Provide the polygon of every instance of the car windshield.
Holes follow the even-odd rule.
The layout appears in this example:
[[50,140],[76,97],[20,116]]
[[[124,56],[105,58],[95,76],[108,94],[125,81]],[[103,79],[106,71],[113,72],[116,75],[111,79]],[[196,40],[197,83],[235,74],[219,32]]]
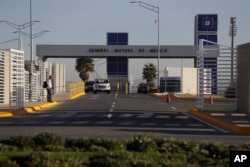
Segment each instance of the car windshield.
[[140,84],[140,86],[147,86],[147,84]]
[[101,80],[96,80],[96,83],[109,83],[107,79],[99,79]]
[[89,85],[93,85],[94,83],[94,81],[88,81],[84,84]]

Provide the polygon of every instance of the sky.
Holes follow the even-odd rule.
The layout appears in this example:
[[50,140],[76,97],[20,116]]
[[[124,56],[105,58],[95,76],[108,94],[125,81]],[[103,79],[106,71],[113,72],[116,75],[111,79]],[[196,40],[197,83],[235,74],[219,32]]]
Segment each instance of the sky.
[[[127,32],[129,35],[129,45],[157,45],[157,25],[155,21],[157,18],[157,14],[134,3],[130,3],[130,0],[36,0],[32,0],[32,20],[38,20],[41,22],[33,24],[33,34],[46,30],[51,31],[39,37],[33,39],[34,48],[33,55],[33,59],[37,60],[35,49],[35,44],[54,44],[99,45],[106,45],[106,36],[107,32]],[[160,11],[160,45],[194,45],[194,17],[198,14],[218,14],[218,43],[229,46],[231,45],[231,38],[229,37],[230,17],[236,17],[237,33],[235,39],[235,46],[250,42],[250,13],[249,8],[250,4],[250,0],[143,0],[143,2],[159,7]],[[18,25],[26,23],[30,21],[30,0],[0,0],[0,21],[8,21]],[[9,26],[5,23],[0,23],[0,49],[7,48],[17,48],[17,41],[13,41],[2,45],[1,42],[16,39],[18,34],[14,33],[15,29]],[[75,59],[53,59],[49,58],[48,61],[66,65],[66,81],[80,81],[79,77],[75,70]],[[151,59],[129,59],[129,74],[133,74],[135,79],[142,79],[142,69],[145,63],[151,62],[157,65],[157,60]],[[160,72],[166,67],[172,66],[177,67],[183,66],[186,67],[193,67],[193,60],[185,59],[160,59]],[[105,59],[96,60],[96,70],[101,77],[105,77],[106,66]],[[30,60],[29,38],[22,36],[25,55],[25,60]],[[23,30],[23,31],[29,34],[29,27]],[[90,77],[96,77],[93,73]]]

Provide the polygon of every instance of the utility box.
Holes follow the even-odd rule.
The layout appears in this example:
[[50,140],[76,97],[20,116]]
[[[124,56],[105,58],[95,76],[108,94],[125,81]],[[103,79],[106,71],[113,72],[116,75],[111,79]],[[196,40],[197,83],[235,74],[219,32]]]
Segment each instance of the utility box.
[[181,90],[181,81],[180,77],[161,77],[160,80],[160,92],[180,92]]

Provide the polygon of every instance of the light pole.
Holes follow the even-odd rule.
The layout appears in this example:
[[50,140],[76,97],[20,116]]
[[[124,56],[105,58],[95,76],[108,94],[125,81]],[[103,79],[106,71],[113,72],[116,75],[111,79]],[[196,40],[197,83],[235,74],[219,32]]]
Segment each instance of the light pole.
[[22,30],[30,26],[31,25],[32,25],[37,22],[41,22],[37,20],[36,20],[34,21],[33,21],[22,24],[19,25],[8,21],[0,21],[0,23],[5,23],[10,26],[13,27],[13,28],[19,30],[16,32],[19,32],[18,39],[18,49],[20,50],[24,49],[22,47],[22,40],[20,34],[21,30]]
[[160,68],[160,39],[159,41],[160,35],[160,11],[159,7],[153,5],[140,1],[132,1],[129,3],[138,3],[139,5],[140,6],[147,9],[152,11],[156,13],[157,13],[158,17],[157,19],[158,27],[158,36],[157,34],[158,42],[158,47],[157,51],[158,55],[158,66],[157,64],[158,68],[158,72],[157,85],[158,87],[159,85],[160,76],[159,78]]
[[[47,30],[45,30],[34,34],[30,34],[25,32],[19,31],[14,32],[14,33],[18,33],[23,35],[31,39],[32,39],[31,41],[33,42],[33,39],[45,34],[47,32],[51,32]],[[32,75],[33,69],[32,71],[33,67],[33,60],[31,59],[29,70],[29,81],[30,85],[29,92],[29,98],[31,102],[32,98],[32,84],[31,86],[32,82]],[[31,53],[30,53],[32,56],[33,49],[31,49]],[[30,44],[30,47],[32,47],[32,44]]]
[[230,25],[229,35],[231,38],[231,84],[233,84],[234,80],[234,76],[233,78],[234,73],[233,70],[234,66],[233,62],[234,60],[233,56],[234,58],[234,37],[235,37],[237,32],[236,21],[236,17],[231,17],[230,19],[231,27]]
[[33,39],[43,35],[47,32],[51,32],[49,30],[46,30],[39,32],[31,35],[31,34],[21,31],[17,31],[13,32],[15,33],[19,32],[20,34],[25,36],[29,38],[32,38]]

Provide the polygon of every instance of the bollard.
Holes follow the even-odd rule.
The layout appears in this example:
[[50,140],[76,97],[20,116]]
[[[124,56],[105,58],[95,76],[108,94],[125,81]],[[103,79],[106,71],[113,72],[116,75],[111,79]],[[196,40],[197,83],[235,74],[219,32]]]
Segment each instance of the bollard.
[[211,94],[210,93],[209,104],[213,104],[213,99]]
[[167,94],[166,97],[166,102],[169,103],[171,102],[171,99],[169,94]]

